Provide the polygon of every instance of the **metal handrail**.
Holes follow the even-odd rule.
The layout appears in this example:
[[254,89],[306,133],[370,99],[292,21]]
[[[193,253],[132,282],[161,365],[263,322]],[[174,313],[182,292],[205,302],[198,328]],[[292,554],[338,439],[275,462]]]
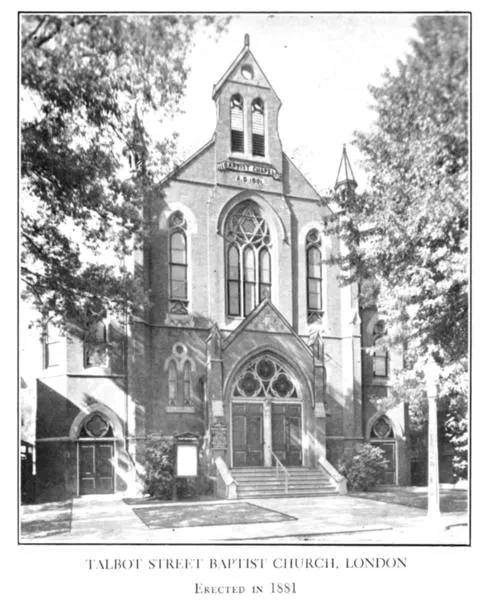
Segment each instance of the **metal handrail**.
[[285,494],[288,494],[289,473],[288,471],[278,458],[272,450],[271,454],[275,461],[276,471],[276,477],[279,482],[280,476],[280,469],[283,471],[284,475],[285,490]]

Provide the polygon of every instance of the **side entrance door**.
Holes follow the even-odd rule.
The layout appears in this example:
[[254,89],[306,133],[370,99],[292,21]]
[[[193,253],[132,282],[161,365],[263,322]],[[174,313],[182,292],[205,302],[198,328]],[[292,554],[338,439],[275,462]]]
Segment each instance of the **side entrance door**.
[[262,404],[246,403],[233,403],[232,408],[232,428],[233,450],[233,467],[252,466],[260,466],[264,465],[263,458],[263,409]]
[[302,447],[301,424],[301,406],[298,404],[282,404],[272,403],[272,446],[273,452],[285,466],[302,466]]
[[114,450],[113,442],[79,442],[79,465],[80,487],[80,494],[101,494],[114,492],[114,468],[113,464]]

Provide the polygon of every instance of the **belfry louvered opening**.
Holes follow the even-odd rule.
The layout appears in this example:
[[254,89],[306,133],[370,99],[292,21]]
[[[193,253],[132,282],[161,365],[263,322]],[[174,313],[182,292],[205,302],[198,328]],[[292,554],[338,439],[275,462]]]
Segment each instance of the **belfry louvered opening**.
[[238,94],[234,94],[231,99],[230,109],[231,127],[231,152],[244,152],[244,124],[243,101],[242,97]]
[[251,109],[252,115],[252,154],[255,156],[265,156],[265,141],[264,118],[264,103],[259,97],[258,99],[253,100]]

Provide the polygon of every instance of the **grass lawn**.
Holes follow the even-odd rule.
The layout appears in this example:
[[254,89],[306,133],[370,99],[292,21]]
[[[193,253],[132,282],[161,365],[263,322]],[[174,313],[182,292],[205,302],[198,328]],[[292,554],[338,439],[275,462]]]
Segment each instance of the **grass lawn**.
[[[427,510],[427,487],[394,487],[385,489],[381,488],[373,491],[365,492],[360,492],[354,491],[348,492],[350,496],[403,505]],[[467,512],[468,506],[468,495],[467,490],[461,489],[440,489],[440,507],[441,513],[450,513]]]

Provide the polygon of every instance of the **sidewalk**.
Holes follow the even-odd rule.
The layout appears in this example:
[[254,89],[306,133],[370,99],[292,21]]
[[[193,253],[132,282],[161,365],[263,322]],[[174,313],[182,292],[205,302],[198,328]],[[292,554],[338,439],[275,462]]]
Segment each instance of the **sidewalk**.
[[[442,516],[440,524],[433,529],[429,525],[425,510],[402,505],[349,496],[333,496],[285,498],[266,498],[249,500],[178,503],[184,513],[185,506],[201,507],[203,513],[206,507],[228,507],[232,504],[247,504],[283,514],[282,521],[166,528],[148,528],[132,509],[147,505],[128,505],[121,498],[112,496],[85,496],[73,499],[70,531],[66,528],[59,533],[52,527],[48,536],[42,536],[33,525],[39,508],[35,506],[24,506],[21,511],[26,533],[20,540],[26,543],[91,543],[95,544],[114,543],[156,544],[177,543],[236,543],[267,544],[271,543],[350,544],[360,543],[417,544],[435,543],[452,544],[468,544],[467,513],[449,513]],[[176,504],[174,503],[151,504],[152,509],[172,507]],[[68,510],[64,505],[63,519]]]

